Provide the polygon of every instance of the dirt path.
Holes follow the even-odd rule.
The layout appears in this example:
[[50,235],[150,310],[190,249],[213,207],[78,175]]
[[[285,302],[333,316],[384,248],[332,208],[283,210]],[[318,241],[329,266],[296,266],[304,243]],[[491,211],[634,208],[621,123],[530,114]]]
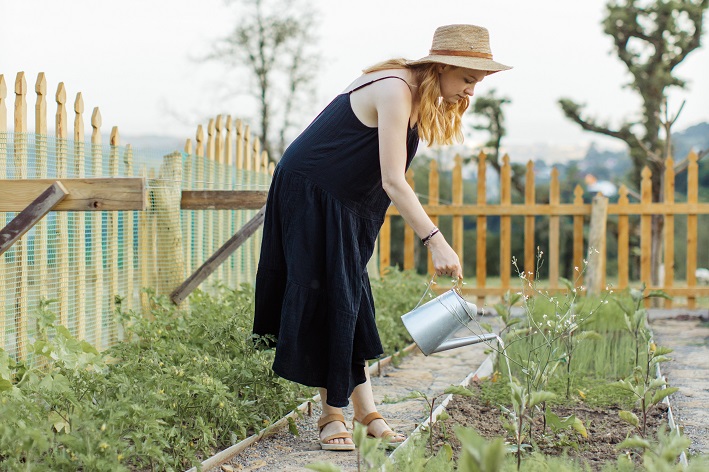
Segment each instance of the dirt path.
[[[428,416],[427,408],[423,400],[407,398],[413,391],[421,391],[430,397],[442,393],[448,386],[459,384],[485,360],[487,345],[478,344],[431,355],[427,357],[422,355],[417,348],[397,367],[389,365],[382,369],[382,376],[372,376],[373,389],[378,408],[394,430],[408,435]],[[306,465],[321,461],[332,462],[345,471],[357,471],[356,452],[327,452],[319,449],[316,421],[320,414],[320,406],[314,404],[312,417],[305,416],[296,422],[300,436],[294,436],[286,430],[264,439],[239,454],[226,464],[237,471],[304,471]],[[349,422],[352,416],[351,406],[345,409],[345,416]],[[210,472],[218,472],[221,468],[214,468]],[[231,470],[227,467],[220,470]]]
[[709,453],[709,324],[699,316],[689,315],[678,315],[673,318],[659,318],[651,319],[651,327],[658,345],[669,347],[675,351],[670,354],[673,360],[661,365],[662,372],[671,386],[679,387],[681,389],[670,397],[670,401],[676,423],[680,426],[691,440],[690,453]]

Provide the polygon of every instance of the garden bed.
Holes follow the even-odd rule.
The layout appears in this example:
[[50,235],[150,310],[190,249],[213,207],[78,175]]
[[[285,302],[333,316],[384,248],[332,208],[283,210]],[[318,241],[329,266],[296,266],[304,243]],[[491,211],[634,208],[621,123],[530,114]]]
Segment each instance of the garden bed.
[[[634,454],[631,448],[619,449],[618,445],[637,432],[635,427],[622,420],[618,414],[625,409],[619,406],[592,406],[579,400],[552,408],[558,417],[574,416],[583,422],[587,430],[587,437],[571,433],[567,430],[554,433],[548,425],[537,446],[539,452],[545,455],[556,456],[566,455],[577,462],[586,464],[595,471],[615,462],[620,454]],[[474,397],[454,396],[446,407],[447,418],[435,427],[433,443],[436,451],[444,444],[450,444],[457,462],[461,449],[461,443],[453,433],[455,426],[472,428],[486,439],[490,439],[507,436],[500,408],[483,394],[483,388],[490,388],[490,379],[471,383],[469,388],[473,391]],[[656,431],[662,426],[667,426],[667,405],[661,404],[650,412],[647,426],[649,431]],[[543,428],[542,418],[540,414],[534,419],[532,428],[540,434]],[[639,411],[635,410],[636,415],[642,415]]]

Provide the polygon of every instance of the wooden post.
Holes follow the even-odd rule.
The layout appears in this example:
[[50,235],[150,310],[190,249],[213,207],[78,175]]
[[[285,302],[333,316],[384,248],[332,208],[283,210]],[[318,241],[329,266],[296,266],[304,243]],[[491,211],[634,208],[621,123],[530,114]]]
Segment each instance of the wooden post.
[[[15,301],[15,314],[17,353],[18,358],[25,358],[27,353],[27,324],[29,312],[28,299],[29,286],[28,275],[28,249],[24,240],[20,239],[15,245],[15,254],[16,282],[14,295]],[[28,166],[27,145],[27,110],[26,99],[27,85],[23,71],[17,74],[15,85],[14,126],[14,145],[15,177],[21,179],[26,179]]]
[[[430,162],[429,187],[428,204],[431,206],[435,206],[439,205],[439,179],[438,164],[437,160],[433,159]],[[434,273],[434,269],[430,252],[427,251],[427,272],[431,277]],[[432,221],[435,226],[439,226],[439,217],[437,216],[431,216]]]
[[[404,270],[411,270],[415,268],[415,248],[414,243],[415,237],[413,229],[408,225],[404,223],[404,257],[403,266]],[[414,171],[411,167],[406,173],[406,180],[410,187],[415,190]]]
[[[86,299],[88,295],[86,271],[87,264],[86,251],[86,217],[85,212],[79,211],[74,216],[74,250],[73,261],[76,268],[75,297],[75,314],[77,325],[77,338],[86,340]],[[78,92],[74,104],[75,117],[74,122],[74,173],[77,178],[84,178],[86,174],[85,163],[85,132],[83,119],[84,105],[82,94]]]
[[[535,235],[535,216],[524,216],[524,268],[527,280],[532,281],[537,277],[536,270]],[[531,206],[535,204],[535,187],[534,164],[531,160],[527,162],[525,188],[525,205]]]
[[[124,260],[123,269],[125,273],[126,284],[125,291],[126,296],[125,301],[125,309],[132,309],[135,305],[133,298],[134,284],[134,269],[133,262],[135,257],[134,250],[134,211],[124,212],[124,236],[123,240],[124,246]],[[131,145],[127,143],[124,153],[125,176],[133,176],[133,153]]]
[[[620,213],[618,217],[618,289],[622,290],[628,287],[629,279],[629,218],[627,214]],[[629,206],[628,189],[624,184],[619,189],[619,197],[617,205],[621,209]]]
[[[215,189],[215,176],[216,170],[214,153],[215,149],[214,134],[215,136],[215,120],[210,118],[207,128],[207,142],[205,166],[205,188],[211,189]],[[207,251],[207,255],[213,253],[216,248],[215,239],[215,226],[217,222],[213,211],[207,211],[206,216],[205,247]]]
[[181,155],[176,152],[165,157],[160,170],[159,178],[162,183],[161,187],[155,191],[155,200],[157,227],[157,254],[158,280],[156,286],[157,295],[169,294],[180,284],[184,277],[183,253],[180,217],[180,200],[182,172]]
[[[236,120],[236,132],[235,155],[235,184],[241,188],[244,186],[244,178],[245,174],[244,169],[245,163],[244,155],[245,151],[244,138],[244,126],[241,120]],[[235,270],[235,285],[238,286],[243,282],[243,246],[235,252],[234,258]],[[244,215],[245,211],[237,211],[235,218],[235,229],[240,227],[245,223]]]
[[[143,291],[151,286],[150,281],[151,258],[150,256],[152,249],[151,245],[152,237],[152,233],[150,225],[151,217],[154,216],[154,208],[153,189],[149,190],[148,199],[149,205],[147,210],[139,213],[138,217],[139,257],[140,287],[140,303],[142,313],[149,314],[151,309],[148,295]],[[147,179],[148,173],[144,163],[141,169],[141,176]]]
[[[59,301],[58,318],[61,325],[69,327],[69,281],[75,278],[70,276],[69,259],[69,228],[68,215],[65,211],[57,214],[54,236],[56,243],[56,273],[59,289],[57,297]],[[55,96],[57,107],[55,123],[56,137],[56,168],[57,178],[66,178],[68,174],[68,123],[66,107],[66,92],[63,82],[60,82]]]
[[[674,275],[675,256],[674,249],[674,214],[669,212],[664,215],[664,285],[665,289],[673,287]],[[674,161],[671,156],[665,160],[664,191],[664,202],[667,204],[673,204],[675,200],[674,196],[675,192],[675,182]],[[672,300],[664,299],[664,307],[668,309],[672,307]]]
[[[234,132],[233,120],[231,115],[227,115],[225,126],[226,132],[225,141],[224,168],[223,172],[225,185],[226,189],[234,189],[233,173],[234,160],[234,156],[233,152],[234,142],[233,136]],[[236,210],[230,210],[226,213],[227,219],[224,229],[225,240],[236,231],[234,225]],[[229,263],[224,265],[227,275],[225,281],[228,287],[234,288],[234,257],[231,257]],[[191,274],[191,268],[186,272]]]
[[[191,273],[193,269],[193,234],[194,210],[187,210],[182,212],[183,222],[183,243],[185,251],[184,258],[185,269],[187,273]],[[192,145],[192,141],[188,139],[183,150],[186,155],[183,174],[183,189],[192,190],[194,186],[193,159],[194,160]]]
[[[249,239],[248,243],[248,250],[246,250],[248,265],[248,270],[247,281],[253,283],[255,279],[256,268],[259,255],[259,248],[260,238],[254,237]],[[253,152],[252,156],[254,161],[252,166],[253,174],[251,182],[252,185],[258,185],[259,181],[258,176],[261,148],[261,140],[257,135],[253,141]],[[251,219],[255,216],[255,212],[252,210],[247,210],[247,218]]]
[[[645,283],[647,287],[652,287],[651,270],[651,227],[652,215],[642,213],[641,218],[641,281]],[[651,173],[650,169],[646,166],[641,173],[642,178],[641,183],[641,204],[645,206],[652,203],[652,190]],[[646,308],[650,306],[650,300],[646,298],[645,303]]]
[[[216,116],[215,127],[215,158],[214,189],[225,189],[225,168],[224,164],[225,160],[224,154],[223,133],[223,125],[222,114]],[[228,238],[225,231],[225,212],[220,210],[213,210],[212,212],[216,213],[215,218],[215,245],[224,241]],[[226,280],[226,264],[222,264],[219,268],[217,278],[223,282]]]
[[[478,215],[476,223],[476,284],[478,288],[484,288],[486,285],[487,265],[486,267],[487,247],[487,217],[484,215]],[[481,208],[487,206],[486,197],[486,170],[487,164],[486,159],[486,155],[481,151],[478,156],[477,196],[477,206]],[[478,306],[483,307],[485,300],[485,296],[477,296],[477,302]]]
[[[463,190],[462,167],[462,158],[460,155],[456,155],[454,159],[455,163],[452,174],[452,201],[453,205],[463,205]],[[458,255],[462,265],[464,260],[464,256],[463,252],[464,248],[463,237],[463,217],[459,215],[453,215],[453,224],[452,247]]]
[[[511,216],[505,215],[500,217],[500,268],[501,286],[504,292],[510,288],[510,280],[512,256],[511,253]],[[503,163],[500,175],[500,206],[507,207],[511,206],[511,168],[509,155],[505,154],[503,157]]]
[[[91,214],[91,230],[92,276],[94,283],[94,333],[95,345],[99,348],[103,346],[103,327],[104,293],[103,242],[103,212],[96,212]],[[91,161],[91,176],[97,176],[102,175],[103,160],[102,145],[100,130],[102,123],[101,115],[98,107],[95,107],[92,114],[91,121],[92,130],[91,145],[92,160]]]
[[[193,267],[199,267],[203,262],[205,257],[204,244],[204,227],[205,217],[204,212],[200,211],[195,213],[195,237],[193,251],[192,255],[193,259],[192,264]],[[202,125],[199,125],[195,136],[196,144],[196,155],[195,162],[196,178],[195,187],[206,189],[205,180],[205,175],[204,171],[205,167],[204,150],[204,133]]]
[[[696,287],[696,273],[697,265],[696,260],[697,256],[698,244],[697,215],[695,212],[687,215],[687,250],[686,275],[687,285],[690,289],[690,294],[692,288]],[[698,155],[692,150],[687,158],[689,162],[687,170],[687,202],[695,205],[698,201]],[[696,297],[692,296],[688,296],[687,301],[688,308],[696,308]]]
[[[4,75],[0,73],[0,179],[6,178],[7,174],[6,162],[7,156],[7,146],[6,142],[7,136],[7,107],[6,103],[7,91],[7,86],[5,80]],[[7,308],[6,307],[7,300],[6,293],[6,281],[9,276],[8,270],[4,256],[0,256],[0,348],[7,350],[5,345]],[[0,211],[0,226],[6,225],[6,214]]]
[[[119,245],[119,220],[120,216],[119,211],[111,211],[108,215],[107,241],[108,257],[107,263],[109,288],[108,301],[109,313],[113,314],[116,307],[115,300],[119,293],[119,274],[118,267]],[[110,177],[119,177],[119,165],[120,159],[119,152],[120,138],[118,129],[115,125],[111,131],[109,140],[109,155],[108,168]],[[115,343],[117,339],[117,328],[111,323],[109,335],[109,344]]]
[[[584,226],[584,219],[583,215],[575,215],[573,218],[573,245],[574,283],[576,288],[583,286],[584,276],[584,262],[583,260],[584,244],[583,230]],[[577,185],[574,190],[574,205],[579,206],[583,205],[583,190],[580,185]]]
[[[559,280],[559,256],[560,234],[560,217],[557,215],[551,215],[549,219],[549,286],[554,289],[558,288]],[[554,167],[551,172],[551,178],[549,194],[550,204],[552,206],[560,204],[559,172],[557,167]]]
[[[47,105],[46,101],[47,81],[44,73],[39,73],[35,86],[35,90],[37,97],[35,108],[35,178],[47,178],[48,165],[47,160]],[[48,296],[47,289],[50,285],[48,281],[47,253],[48,239],[47,219],[41,219],[35,227],[34,262],[35,276],[38,281],[38,291],[40,299],[54,298]]]
[[586,280],[587,292],[588,296],[598,295],[602,292],[603,288],[606,269],[606,235],[608,204],[608,199],[599,193],[593,198],[590,222],[590,226],[588,248],[588,264]]

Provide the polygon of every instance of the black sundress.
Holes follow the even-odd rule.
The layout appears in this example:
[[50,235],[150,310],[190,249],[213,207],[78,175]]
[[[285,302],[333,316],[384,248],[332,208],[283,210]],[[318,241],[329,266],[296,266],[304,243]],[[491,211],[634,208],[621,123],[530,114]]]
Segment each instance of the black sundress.
[[[268,195],[259,265],[256,276],[254,334],[269,337],[264,344],[269,347],[276,346],[273,370],[279,376],[304,385],[327,388],[327,404],[336,407],[345,407],[354,388],[365,381],[364,361],[382,356],[383,350],[375,322],[375,309],[366,266],[373,253],[376,239],[391,201],[382,188],[379,155],[378,129],[365,126],[351,110],[350,93],[377,81],[392,77],[382,77],[337,96],[287,149],[275,170]],[[416,127],[407,129],[407,169],[418,147],[418,133]]]

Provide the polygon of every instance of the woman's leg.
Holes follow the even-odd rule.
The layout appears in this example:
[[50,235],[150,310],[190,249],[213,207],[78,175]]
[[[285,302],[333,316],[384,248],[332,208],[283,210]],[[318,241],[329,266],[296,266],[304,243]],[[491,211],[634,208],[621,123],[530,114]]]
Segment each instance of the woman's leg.
[[[324,426],[320,434],[321,439],[337,433],[347,432],[346,425],[338,421],[334,421]],[[326,403],[327,397],[327,390],[322,388],[319,389],[322,405],[322,417],[333,414],[337,414],[342,415],[343,413],[341,408],[332,407]],[[331,444],[354,444],[350,438],[336,438],[327,442]]]
[[[366,382],[355,387],[351,396],[354,412],[354,418],[361,420],[371,413],[377,411],[373,395],[368,365],[365,365],[365,370]],[[381,437],[385,431],[391,431],[391,429],[383,419],[376,419],[367,425],[368,433],[376,437]],[[406,439],[404,435],[398,434],[390,439],[391,442],[401,442]]]

